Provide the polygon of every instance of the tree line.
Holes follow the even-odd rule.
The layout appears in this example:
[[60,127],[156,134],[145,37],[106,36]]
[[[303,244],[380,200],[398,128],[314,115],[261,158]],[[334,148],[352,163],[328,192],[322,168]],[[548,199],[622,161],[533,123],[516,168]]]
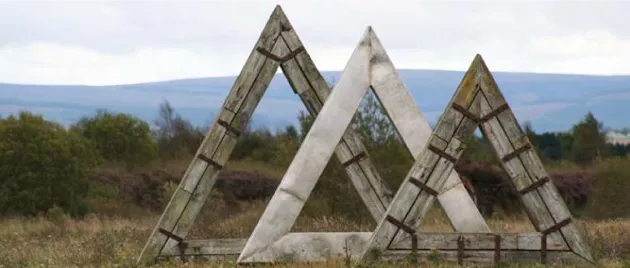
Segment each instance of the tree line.
[[[45,120],[42,116],[25,111],[0,119],[0,215],[36,215],[49,209],[54,205],[75,216],[82,216],[91,209],[84,202],[90,188],[90,175],[93,170],[108,166],[115,166],[130,170],[178,159],[189,159],[197,150],[208,129],[192,125],[189,121],[181,117],[168,102],[164,100],[152,125],[132,115],[101,110],[92,115],[83,117],[66,128],[55,122]],[[566,132],[536,133],[529,123],[522,126],[545,163],[568,162],[583,166],[590,166],[604,159],[626,157],[630,146],[607,144],[603,124],[589,112],[583,119]],[[352,122],[352,126],[358,133],[381,176],[395,190],[407,173],[414,161],[386,114],[372,93],[366,96]],[[265,128],[255,129],[248,128],[241,136],[231,156],[231,160],[249,160],[263,162],[276,167],[287,168],[313,122],[313,117],[302,111],[298,116],[298,126],[289,126],[274,133]],[[313,194],[319,202],[308,202],[304,210],[327,210],[331,213],[351,213],[350,217],[363,218],[367,213],[349,180],[339,179],[345,176],[342,166],[335,160],[331,160]],[[463,157],[464,160],[497,163],[492,149],[482,137],[476,136],[471,138],[470,144]]]

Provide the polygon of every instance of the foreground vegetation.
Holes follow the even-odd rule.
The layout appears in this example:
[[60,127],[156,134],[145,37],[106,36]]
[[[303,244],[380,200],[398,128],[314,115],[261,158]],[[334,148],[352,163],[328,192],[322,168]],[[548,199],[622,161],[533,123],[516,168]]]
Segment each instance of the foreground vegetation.
[[[0,119],[0,267],[132,267],[149,234],[203,138],[206,129],[192,126],[165,101],[151,129],[150,124],[130,115],[101,111],[92,116],[84,117],[68,128],[27,112]],[[630,267],[630,169],[629,146],[606,144],[602,123],[589,113],[569,131],[557,133],[536,133],[528,123],[523,127],[590,243],[599,264],[606,267]],[[248,129],[238,142],[224,171],[188,238],[246,237],[251,233],[269,198],[308,131],[313,119],[305,114],[299,114],[299,127],[290,126],[275,133],[264,129]],[[479,206],[495,232],[533,231],[491,149],[481,137],[473,137],[457,169],[462,177],[473,182]],[[331,160],[300,215],[293,231],[371,231],[375,225],[339,163]],[[414,161],[375,99],[368,96],[353,122],[380,174],[395,191]],[[421,228],[425,231],[441,232],[452,231],[439,207],[435,206]],[[233,261],[182,264],[177,259],[159,263],[154,267],[225,267],[234,265]],[[343,259],[328,263],[298,264],[305,267],[345,267]],[[433,267],[450,267],[438,260],[422,265]]]
[[[90,215],[81,220],[72,219],[62,214],[52,213],[48,215],[34,218],[14,218],[0,221],[0,263],[0,267],[132,267],[159,215],[145,216],[134,218],[113,218]],[[630,220],[581,221],[580,223],[600,265],[604,267],[630,267]],[[264,208],[264,202],[239,204],[243,212],[227,217],[217,217],[213,220],[200,225],[191,236],[199,238],[204,237],[247,237],[253,228],[258,217]],[[341,218],[316,217],[318,218],[301,217],[294,228],[295,231],[369,231],[371,226],[365,223],[351,223]],[[524,216],[489,218],[489,224],[494,231],[505,232],[532,231],[532,227],[525,221]],[[234,267],[233,257],[225,261],[194,261],[184,264],[177,258],[159,262],[153,267]],[[438,232],[450,231],[450,227],[438,210],[430,212],[430,217],[421,228],[422,231]],[[274,265],[274,267],[346,267],[344,260],[336,260],[327,263]],[[427,263],[428,267],[452,267],[456,265],[443,263],[438,260]],[[383,267],[400,267],[398,263]],[[216,204],[222,202],[214,196]],[[539,267],[537,265],[513,267]],[[206,213],[212,210],[206,207]],[[560,267],[575,267],[573,266],[556,266]]]

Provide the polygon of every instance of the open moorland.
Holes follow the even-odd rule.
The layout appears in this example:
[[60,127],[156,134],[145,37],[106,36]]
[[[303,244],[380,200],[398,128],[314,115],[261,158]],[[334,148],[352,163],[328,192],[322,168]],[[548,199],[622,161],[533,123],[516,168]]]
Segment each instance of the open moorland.
[[[202,140],[206,130],[193,126],[166,102],[159,108],[154,130],[145,122],[133,116],[102,111],[81,119],[68,128],[28,112],[0,119],[0,267],[135,267],[136,260],[157,220]],[[524,123],[523,128],[536,148],[548,172],[574,216],[591,247],[598,265],[605,267],[630,267],[630,159],[626,156],[630,146],[607,144],[601,122],[590,113],[568,130],[556,133],[536,133],[530,125]],[[245,238],[250,234],[309,128],[313,118],[304,114],[299,114],[300,125],[273,132],[263,129],[251,129],[242,135],[224,171],[220,174],[214,190],[209,197],[188,238]],[[533,229],[492,150],[481,137],[474,137],[456,168],[462,178],[470,182],[469,192],[494,232],[525,232]],[[332,159],[306,204],[293,230],[298,231],[371,231],[375,225],[339,163]],[[414,162],[373,97],[367,97],[352,124],[362,138],[382,177],[394,191]],[[177,258],[157,262],[153,267],[234,267],[234,255],[222,261],[193,260],[183,263]],[[453,230],[437,203],[420,226],[420,231],[449,232]],[[438,258],[429,258],[418,263],[377,263],[381,267],[456,267]],[[325,263],[277,264],[273,267],[344,267],[356,265],[341,259]],[[505,267],[543,267],[539,265],[521,265],[510,263]]]

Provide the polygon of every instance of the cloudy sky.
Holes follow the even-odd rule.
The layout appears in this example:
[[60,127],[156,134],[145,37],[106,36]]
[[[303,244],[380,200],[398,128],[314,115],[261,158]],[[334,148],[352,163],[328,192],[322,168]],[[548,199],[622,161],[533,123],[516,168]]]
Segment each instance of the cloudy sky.
[[465,70],[476,53],[481,53],[492,71],[509,71],[594,74],[630,74],[630,25],[628,21],[630,2],[596,1],[571,1],[541,2],[525,1],[477,2],[469,1],[329,0],[309,1],[287,0],[131,1],[2,1],[0,7],[0,82],[38,84],[73,84],[104,85],[238,74],[275,5],[280,3],[320,70],[338,70],[342,69],[366,27],[371,24],[398,68]]

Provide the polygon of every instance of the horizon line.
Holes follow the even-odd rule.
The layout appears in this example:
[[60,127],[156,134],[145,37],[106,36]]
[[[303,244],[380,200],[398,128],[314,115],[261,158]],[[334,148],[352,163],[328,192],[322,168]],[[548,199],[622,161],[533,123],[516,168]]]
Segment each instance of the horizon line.
[[[104,84],[57,83],[24,83],[4,82],[0,81],[0,84],[9,85],[34,86],[72,86],[95,87],[110,87],[134,85],[160,83],[188,80],[209,79],[231,78],[235,78],[240,74],[235,74],[233,75],[229,75],[205,76],[170,78],[159,80],[144,81],[120,83]],[[595,77],[630,77],[630,74],[599,74],[577,73],[542,72],[528,71],[492,71],[492,73],[528,74],[541,75],[572,76]],[[411,68],[396,68],[397,72],[404,71],[426,71],[449,72],[457,72],[464,73],[466,70],[438,69],[427,69],[421,68],[417,69]],[[343,69],[339,70],[321,70],[320,73],[329,72],[342,72]],[[279,68],[274,76],[281,74],[283,75],[282,71]]]

